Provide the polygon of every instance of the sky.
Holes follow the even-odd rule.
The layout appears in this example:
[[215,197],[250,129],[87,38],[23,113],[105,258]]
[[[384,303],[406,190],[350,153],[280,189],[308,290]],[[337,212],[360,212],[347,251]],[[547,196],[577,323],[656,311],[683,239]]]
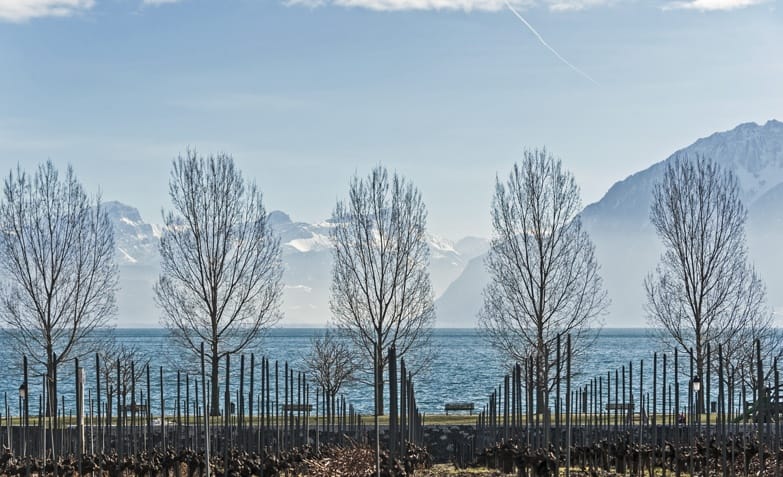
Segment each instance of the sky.
[[283,210],[296,221],[317,222],[329,217],[336,201],[346,195],[351,175],[365,175],[379,162],[407,177],[419,188],[428,207],[430,233],[456,240],[467,235],[490,236],[489,210],[495,178],[506,176],[525,148],[546,147],[574,173],[585,205],[600,199],[613,183],[649,166],[699,138],[744,122],[783,119],[783,19],[781,0],[383,0],[0,0],[0,171],[5,177],[17,164],[28,171],[49,158],[62,167],[70,163],[88,191],[137,207],[147,222],[160,222],[160,209],[169,207],[167,184],[172,159],[191,147],[203,154],[229,152],[246,175],[258,183],[268,210]]

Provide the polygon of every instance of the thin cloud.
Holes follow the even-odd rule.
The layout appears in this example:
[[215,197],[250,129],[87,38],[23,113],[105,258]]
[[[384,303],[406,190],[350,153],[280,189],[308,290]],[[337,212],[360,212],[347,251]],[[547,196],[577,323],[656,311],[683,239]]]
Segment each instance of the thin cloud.
[[22,22],[37,18],[46,17],[64,17],[73,15],[90,9],[95,5],[95,0],[0,0],[0,21]]
[[143,4],[146,5],[151,5],[155,6],[159,5],[175,3],[177,3],[181,0],[143,0]]
[[764,0],[694,0],[690,1],[683,1],[673,2],[664,6],[664,10],[670,10],[681,9],[705,11],[727,11],[750,7],[767,2]]
[[[328,6],[337,6],[349,8],[361,8],[377,11],[449,10],[470,12],[475,11],[497,12],[505,8],[506,2],[502,0],[282,0],[285,5],[313,8]],[[510,0],[509,3],[515,8],[525,8],[538,5],[554,12],[569,12],[585,10],[592,8],[616,5],[628,0]],[[768,0],[678,0],[667,3],[663,3],[662,10],[685,9],[707,11],[733,10],[770,2]],[[178,1],[176,0],[144,0],[148,1]]]
[[[300,6],[312,8],[327,6],[338,6],[350,8],[363,8],[376,11],[444,10],[497,12],[504,9],[506,5],[505,0],[284,0],[284,4],[288,6]],[[619,0],[543,0],[540,4],[553,11],[576,11],[599,6],[614,4]],[[536,0],[514,0],[509,2],[515,7],[520,8],[530,7],[536,4]]]
[[584,10],[590,8],[611,5],[617,3],[615,0],[548,0],[547,4],[549,9],[555,12],[568,12]]
[[330,5],[351,8],[363,8],[376,11],[399,11],[422,10],[460,10],[468,12],[473,11],[498,11],[504,8],[504,0],[285,0],[284,3],[289,6],[317,7]]

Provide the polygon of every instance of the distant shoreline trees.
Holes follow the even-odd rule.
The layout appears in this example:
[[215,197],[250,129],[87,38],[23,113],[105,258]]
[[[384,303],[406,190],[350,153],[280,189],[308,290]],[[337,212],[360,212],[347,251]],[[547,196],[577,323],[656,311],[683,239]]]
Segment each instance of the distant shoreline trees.
[[52,161],[39,165],[32,177],[19,168],[9,174],[4,183],[4,193],[0,206],[0,267],[8,281],[0,296],[0,319],[22,351],[35,363],[44,366],[47,379],[47,398],[44,404],[46,415],[55,415],[57,407],[57,367],[67,360],[93,351],[89,337],[96,329],[108,326],[116,310],[115,294],[118,285],[118,269],[114,259],[115,249],[113,229],[99,198],[89,199],[70,165],[62,179]]
[[491,281],[484,290],[484,302],[479,314],[479,325],[490,342],[510,360],[517,362],[530,361],[535,365],[535,387],[539,411],[544,412],[556,368],[556,346],[559,335],[572,335],[573,357],[581,356],[589,344],[587,335],[589,327],[598,325],[608,305],[608,299],[602,283],[592,241],[582,226],[578,215],[581,210],[579,190],[572,174],[563,168],[561,161],[545,150],[525,151],[522,163],[514,165],[507,179],[503,182],[497,177],[491,212],[494,233],[485,263]]
[[239,353],[258,338],[262,330],[276,323],[280,319],[279,306],[282,289],[282,267],[279,240],[270,229],[261,194],[253,183],[247,183],[231,157],[223,154],[205,157],[190,151],[173,161],[169,189],[174,210],[164,214],[165,227],[160,242],[161,267],[159,279],[154,287],[155,301],[163,313],[161,321],[179,344],[197,356],[204,343],[210,368],[211,386],[211,415],[219,414],[220,395],[218,378],[220,361],[225,355]]

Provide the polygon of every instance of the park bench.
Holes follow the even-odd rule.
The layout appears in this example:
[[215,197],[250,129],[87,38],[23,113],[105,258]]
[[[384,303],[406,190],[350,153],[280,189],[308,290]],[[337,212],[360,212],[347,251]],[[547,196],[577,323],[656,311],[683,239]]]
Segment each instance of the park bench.
[[457,402],[453,403],[445,403],[445,412],[447,416],[450,411],[469,411],[471,416],[474,409],[474,403],[470,402]]
[[312,404],[284,404],[282,408],[283,412],[312,412]]
[[143,404],[132,404],[128,405],[124,405],[123,410],[126,414],[130,412],[131,413],[146,414],[147,412],[147,406]]
[[745,401],[743,407],[743,413],[735,418],[735,422],[749,421],[758,422],[774,422],[778,420],[783,413],[783,402],[776,402],[774,396],[768,396],[759,401]]
[[633,411],[634,405],[630,403],[606,403],[606,411],[610,412],[611,411]]

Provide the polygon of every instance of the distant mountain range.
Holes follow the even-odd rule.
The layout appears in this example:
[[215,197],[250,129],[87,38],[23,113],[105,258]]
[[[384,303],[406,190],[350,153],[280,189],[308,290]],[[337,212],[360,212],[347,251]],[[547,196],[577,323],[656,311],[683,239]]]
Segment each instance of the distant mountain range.
[[[329,308],[328,304],[331,278],[331,246],[329,238],[329,231],[332,225],[329,221],[313,224],[294,222],[285,212],[273,211],[269,213],[269,223],[280,238],[284,267],[284,286],[283,303],[284,325],[323,325],[329,319]],[[161,227],[144,222],[135,208],[118,202],[106,202],[104,206],[114,226],[117,249],[117,259],[120,265],[120,291],[118,296],[119,318],[117,323],[121,326],[157,326],[159,316],[152,299],[152,288],[157,278],[159,262],[157,246]],[[428,236],[431,255],[430,271],[435,297],[439,296],[462,272],[471,259],[486,252],[489,243],[485,239],[470,237],[454,243],[440,237]]]
[[[658,240],[648,218],[652,187],[661,176],[672,156],[613,185],[601,200],[586,207],[582,213],[583,223],[593,238],[606,287],[613,301],[605,325],[619,327],[644,326],[642,281],[645,275],[653,270],[661,252]],[[761,126],[754,123],[743,124],[730,131],[718,133],[699,140],[678,152],[699,153],[712,158],[737,174],[749,212],[748,235],[751,256],[760,274],[767,284],[770,303],[783,308],[783,253],[779,251],[783,228],[783,123],[772,120]],[[293,221],[285,212],[273,211],[270,215],[270,225],[280,235],[285,266],[283,308],[285,325],[325,324],[329,317],[328,301],[331,277],[331,245],[328,238],[332,225],[329,221],[313,224]],[[107,202],[105,206],[115,227],[118,259],[121,271],[121,290],[118,298],[120,326],[157,326],[159,312],[153,307],[152,288],[158,273],[157,242],[161,228],[144,222],[135,208],[116,202]],[[488,239],[470,237],[454,242],[431,235],[428,239],[431,252],[431,276],[436,299],[438,326],[474,327],[483,289],[488,279],[483,262],[488,246]]]

